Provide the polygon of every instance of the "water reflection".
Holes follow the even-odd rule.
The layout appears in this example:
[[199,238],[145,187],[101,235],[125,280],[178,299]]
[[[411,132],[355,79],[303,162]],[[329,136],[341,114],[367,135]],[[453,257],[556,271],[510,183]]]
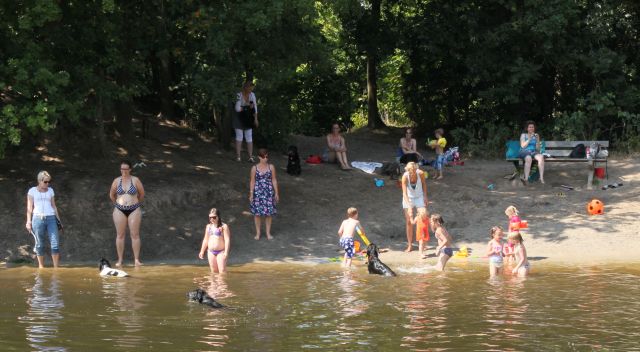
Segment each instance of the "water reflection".
[[111,304],[106,305],[106,310],[107,316],[103,319],[112,318],[121,325],[123,329],[115,329],[109,324],[104,325],[104,331],[109,333],[109,338],[103,339],[106,341],[113,341],[113,344],[118,347],[129,348],[144,346],[146,342],[143,332],[145,316],[142,310],[146,305],[146,300],[139,292],[143,286],[137,282],[135,278],[124,278],[108,277],[106,278],[101,278],[103,295]]
[[401,338],[401,346],[416,351],[428,351],[440,350],[434,346],[442,343],[446,344],[446,330],[448,323],[450,292],[448,281],[443,280],[444,276],[434,277],[421,276],[420,279],[411,283],[406,291],[409,295],[409,300],[404,302],[403,312],[408,319],[408,323],[404,326],[406,330],[407,334]]
[[486,324],[486,330],[482,332],[488,337],[482,346],[492,348],[514,348],[518,347],[518,343],[526,331],[527,317],[526,315],[529,305],[524,285],[526,278],[506,274],[487,279],[486,292],[481,302],[484,312],[484,321]]
[[[224,316],[226,314],[225,309],[210,309],[206,314],[206,318],[202,319],[203,327],[203,334],[197,341],[214,349],[206,350],[207,351],[222,351],[229,340],[228,324]],[[195,286],[205,289],[210,296],[224,304],[224,300],[234,296],[229,289],[227,282],[227,274],[223,275],[209,275],[203,278],[198,278],[194,279]]]
[[65,306],[60,289],[60,284],[57,272],[45,273],[40,271],[35,274],[35,281],[32,287],[26,289],[27,295],[27,303],[28,307],[25,315],[18,318],[21,323],[25,324],[26,338],[32,349],[39,351],[66,351],[67,349],[61,346],[52,346],[49,344],[57,344],[55,340],[60,338],[59,333],[60,325],[63,320],[63,316],[62,312]]

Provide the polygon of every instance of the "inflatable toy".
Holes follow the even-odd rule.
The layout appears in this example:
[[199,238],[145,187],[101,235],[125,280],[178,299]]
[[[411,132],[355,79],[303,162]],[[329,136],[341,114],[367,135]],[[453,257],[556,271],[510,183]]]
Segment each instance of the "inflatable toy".
[[468,247],[464,246],[460,248],[460,250],[455,252],[453,257],[456,258],[464,258],[469,257]]
[[361,227],[356,226],[356,231],[360,237],[361,237],[363,241],[366,246],[369,246],[370,242],[366,236],[366,234],[359,228]]
[[592,199],[586,206],[587,213],[590,215],[602,215],[604,212],[604,203],[601,201],[597,199]]

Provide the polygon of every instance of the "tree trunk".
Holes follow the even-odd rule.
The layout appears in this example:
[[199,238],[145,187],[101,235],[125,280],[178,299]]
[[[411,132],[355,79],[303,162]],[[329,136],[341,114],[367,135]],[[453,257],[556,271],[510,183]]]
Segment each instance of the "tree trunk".
[[104,157],[107,149],[106,142],[104,126],[104,104],[102,94],[96,92],[96,117],[95,115],[97,129],[96,133],[97,133],[98,144],[99,150],[99,154]]
[[158,65],[157,69],[158,77],[157,81],[158,85],[157,87],[161,104],[161,112],[163,117],[175,121],[177,121],[175,116],[174,101],[172,94],[169,88],[171,83],[170,59],[168,50],[162,49],[157,54],[157,61]]
[[[377,99],[377,41],[381,39],[377,35],[368,43],[367,54],[367,104],[368,102],[367,125],[370,128],[378,128],[384,125],[381,119],[378,108]],[[369,28],[373,30],[378,31],[380,24],[381,0],[373,0],[371,3],[371,14]]]
[[367,126],[370,128],[377,128],[382,126],[383,124],[380,118],[377,102],[377,81],[376,64],[376,60],[373,53],[367,53],[367,88],[368,118],[368,122]]

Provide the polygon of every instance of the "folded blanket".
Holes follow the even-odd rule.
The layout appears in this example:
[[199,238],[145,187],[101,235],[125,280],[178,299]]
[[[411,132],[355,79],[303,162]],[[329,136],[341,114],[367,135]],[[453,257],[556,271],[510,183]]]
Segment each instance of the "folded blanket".
[[354,161],[350,163],[352,167],[359,169],[365,172],[370,174],[374,173],[375,169],[383,166],[383,164],[382,163],[374,162],[368,162]]

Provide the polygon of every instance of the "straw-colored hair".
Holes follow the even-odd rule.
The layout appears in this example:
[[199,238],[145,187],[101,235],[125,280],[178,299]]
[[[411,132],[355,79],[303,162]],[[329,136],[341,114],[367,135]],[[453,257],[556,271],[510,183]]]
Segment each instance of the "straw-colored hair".
[[514,232],[510,232],[508,236],[508,239],[513,239],[517,241],[519,243],[523,243],[523,239],[520,233],[516,231],[512,231]]
[[37,178],[38,182],[41,182],[45,180],[46,179],[51,179],[51,178],[50,174],[46,171],[43,170],[38,173]]
[[505,213],[507,216],[511,216],[518,215],[519,213],[519,212],[515,206],[511,205],[512,206],[507,207],[505,211]]
[[430,217],[433,222],[439,224],[439,225],[443,225],[445,223],[443,217],[439,214],[432,214],[431,217]]
[[416,163],[414,162],[408,162],[406,166],[405,167],[405,171],[409,172],[410,171],[414,171],[418,169],[418,167]]
[[348,217],[353,217],[358,214],[358,212],[357,208],[353,207],[351,207],[347,209],[347,213]]

